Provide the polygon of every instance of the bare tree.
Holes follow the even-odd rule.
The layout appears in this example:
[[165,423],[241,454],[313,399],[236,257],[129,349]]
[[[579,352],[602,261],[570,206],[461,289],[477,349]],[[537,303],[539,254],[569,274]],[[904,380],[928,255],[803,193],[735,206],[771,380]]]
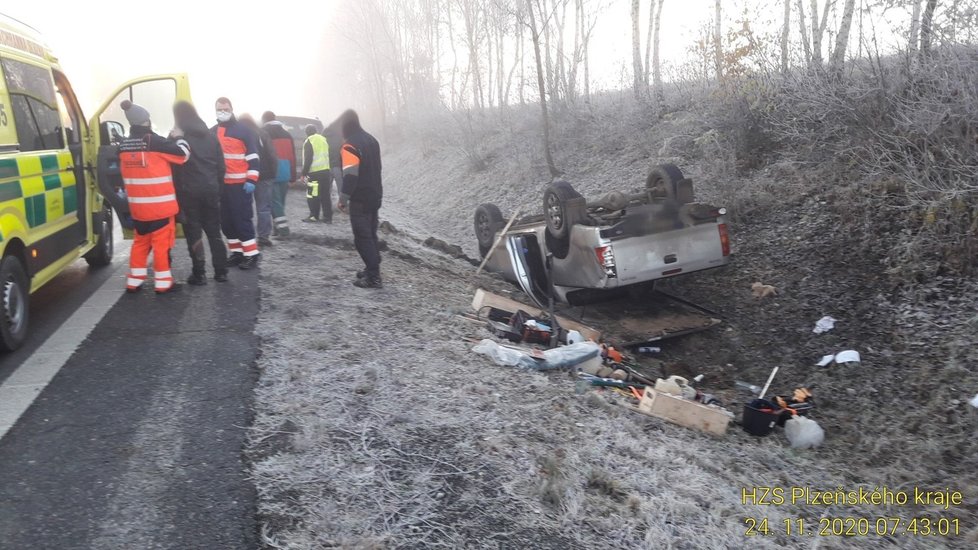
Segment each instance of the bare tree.
[[781,69],[782,73],[787,73],[789,66],[789,57],[788,59],[789,47],[790,21],[791,7],[791,0],[783,0],[784,6],[784,14],[781,41]]
[[846,0],[844,6],[841,20],[836,38],[836,42],[834,50],[830,59],[830,66],[833,71],[837,71],[841,70],[845,58],[855,5],[855,0]]
[[908,50],[912,58],[918,49],[920,30],[920,22],[922,6],[922,0],[913,0],[912,12],[908,40]]
[[714,33],[713,40],[716,77],[719,81],[723,75],[723,59],[722,36],[722,23],[721,0],[715,0],[715,10]]
[[634,95],[637,99],[641,97],[644,88],[643,81],[643,67],[640,46],[640,0],[632,0],[631,5],[632,41],[633,88]]
[[540,104],[541,108],[543,129],[543,146],[545,159],[551,176],[555,177],[561,173],[555,165],[551,151],[550,136],[550,123],[547,102],[547,89],[544,77],[544,70],[541,52],[541,33],[537,23],[533,0],[526,0],[527,6],[528,25],[531,32],[531,40],[533,44]]
[[921,18],[920,33],[920,45],[919,56],[921,60],[929,56],[932,44],[932,40],[933,30],[932,26],[934,13],[937,5],[937,0],[928,0]]
[[812,59],[811,42],[810,44],[805,17],[805,10],[803,4],[803,0],[797,0],[797,9],[799,20],[799,28],[805,56],[806,65],[811,65]]
[[653,35],[652,68],[652,79],[656,102],[661,103],[664,98],[663,88],[661,75],[660,52],[660,41],[659,43],[661,17],[664,0],[657,0],[655,4],[655,19]]
[[812,64],[817,68],[822,67],[822,40],[827,26],[829,10],[834,4],[835,0],[826,0],[822,11],[821,18],[819,18],[818,7],[818,0],[811,0],[812,34]]

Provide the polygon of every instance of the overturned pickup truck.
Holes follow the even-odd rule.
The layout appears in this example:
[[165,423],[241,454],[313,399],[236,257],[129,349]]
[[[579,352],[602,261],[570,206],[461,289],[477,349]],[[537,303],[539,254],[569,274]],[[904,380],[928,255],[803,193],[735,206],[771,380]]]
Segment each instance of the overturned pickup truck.
[[474,224],[480,250],[488,270],[497,272],[518,285],[540,306],[545,308],[553,288],[555,299],[576,306],[618,297],[629,290],[651,285],[661,279],[724,266],[729,262],[730,245],[724,216],[726,209],[695,202],[691,183],[674,164],[662,164],[649,172],[644,191],[631,194],[614,191],[595,201],[588,201],[563,180],[548,185],[543,197],[544,214],[522,217],[509,228],[498,207],[485,203],[476,209]]

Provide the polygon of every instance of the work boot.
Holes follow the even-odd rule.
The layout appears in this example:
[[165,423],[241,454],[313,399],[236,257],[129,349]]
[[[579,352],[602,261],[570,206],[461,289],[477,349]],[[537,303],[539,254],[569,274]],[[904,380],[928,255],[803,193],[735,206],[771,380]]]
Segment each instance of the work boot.
[[382,282],[380,277],[375,277],[367,276],[369,277],[360,278],[356,279],[353,283],[353,285],[360,288],[364,288],[379,289],[383,287]]
[[126,287],[125,291],[128,293],[132,294],[140,292],[144,287],[145,285],[145,281],[138,286],[133,288]]
[[366,270],[360,270],[355,273],[356,279],[362,279],[367,277],[367,273]]
[[178,292],[182,289],[182,285],[178,283],[173,283],[168,289],[161,291],[156,291],[156,295],[170,294]]
[[261,246],[273,246],[273,242],[267,237],[260,237],[256,240],[260,247]]
[[321,219],[322,223],[327,224],[332,224],[332,220],[330,219]]
[[222,271],[220,272],[216,272],[213,277],[215,281],[220,282],[227,282],[228,280],[228,276],[226,271]]
[[257,266],[260,260],[260,253],[255,255],[246,257],[238,266],[240,270],[248,270],[253,268]]
[[233,252],[229,257],[227,261],[227,266],[235,266],[241,263],[244,259],[243,253],[239,252]]
[[206,275],[203,273],[193,273],[189,278],[188,276],[187,282],[189,285],[200,286],[207,284]]
[[289,237],[290,233],[290,229],[287,227],[283,227],[278,230],[278,232],[277,236],[280,238],[285,238]]
[[301,221],[305,223],[314,223],[319,221],[319,218],[314,216],[310,216],[307,218],[303,218]]

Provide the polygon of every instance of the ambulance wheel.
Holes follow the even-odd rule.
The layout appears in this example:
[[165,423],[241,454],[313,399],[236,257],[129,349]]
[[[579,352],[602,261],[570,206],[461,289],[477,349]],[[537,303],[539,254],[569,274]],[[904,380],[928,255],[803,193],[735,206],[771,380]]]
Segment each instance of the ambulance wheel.
[[29,282],[23,265],[19,257],[9,255],[0,260],[0,311],[0,350],[13,351],[20,347],[26,338],[29,318]]
[[111,262],[114,250],[113,214],[111,208],[106,206],[101,214],[100,219],[96,227],[98,235],[98,239],[94,248],[84,255],[84,257],[90,267],[103,267],[109,265]]
[[497,232],[505,225],[505,221],[499,209],[495,204],[487,203],[477,207],[474,218],[474,228],[478,243],[480,253],[483,258],[488,254],[494,243]]

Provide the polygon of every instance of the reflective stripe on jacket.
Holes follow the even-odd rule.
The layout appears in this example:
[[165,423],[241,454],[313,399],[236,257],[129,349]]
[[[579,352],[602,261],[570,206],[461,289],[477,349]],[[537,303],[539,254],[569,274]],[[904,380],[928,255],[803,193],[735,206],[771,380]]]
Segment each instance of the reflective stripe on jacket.
[[306,139],[306,143],[309,143],[313,149],[312,160],[309,170],[310,173],[317,172],[330,169],[329,152],[329,147],[326,138],[319,134],[313,134]]
[[259,165],[258,138],[234,119],[228,123],[221,123],[216,128],[216,134],[221,144],[226,167],[224,183],[229,184],[242,184],[247,181],[254,183],[258,182],[260,172]]
[[181,140],[174,142],[151,133],[146,133],[139,137],[135,135],[124,140],[120,145],[120,169],[133,219],[139,221],[150,221],[168,218],[176,215],[179,210],[172,175],[171,164],[183,164],[189,159],[190,151],[185,141]]

